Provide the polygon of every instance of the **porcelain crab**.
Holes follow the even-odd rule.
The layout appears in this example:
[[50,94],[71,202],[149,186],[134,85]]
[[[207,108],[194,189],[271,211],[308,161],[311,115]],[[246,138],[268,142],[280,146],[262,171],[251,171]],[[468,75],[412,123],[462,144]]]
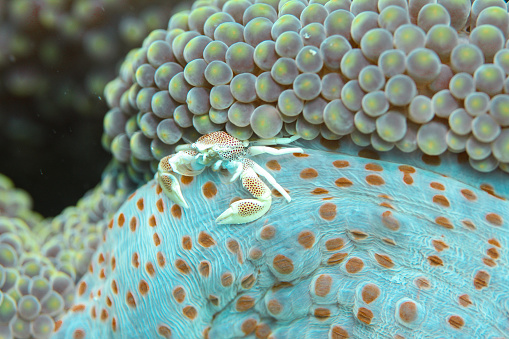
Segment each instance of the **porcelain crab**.
[[177,153],[165,157],[160,160],[156,177],[165,194],[173,201],[184,208],[189,207],[183,196],[175,174],[190,176],[195,176],[201,173],[208,167],[215,171],[226,168],[232,175],[231,182],[240,177],[244,187],[253,195],[255,199],[244,199],[232,203],[229,208],[216,219],[217,224],[239,224],[251,222],[263,216],[269,209],[271,205],[271,190],[257,175],[263,176],[289,203],[291,199],[287,193],[268,172],[249,157],[264,153],[279,155],[291,153],[303,153],[302,148],[285,148],[277,149],[266,145],[289,144],[300,137],[262,139],[253,141],[242,141],[223,131],[218,131],[201,136],[194,144],[181,145],[176,148]]

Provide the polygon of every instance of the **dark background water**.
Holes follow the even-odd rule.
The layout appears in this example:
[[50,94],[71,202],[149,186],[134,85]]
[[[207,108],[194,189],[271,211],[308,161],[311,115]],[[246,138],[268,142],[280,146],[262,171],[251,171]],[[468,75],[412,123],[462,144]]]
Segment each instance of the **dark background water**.
[[[57,113],[66,116],[53,120],[49,120],[37,112],[37,108],[27,99],[21,106],[20,99],[12,96],[3,96],[0,105],[0,172],[12,179],[16,186],[29,192],[34,202],[34,210],[46,216],[55,216],[66,206],[73,205],[87,191],[99,183],[101,174],[111,156],[101,147],[102,124],[101,113],[94,117],[81,116],[70,110]],[[100,101],[96,108],[106,113],[107,107]]]
[[30,1],[0,1],[0,172],[12,179],[17,187],[25,189],[34,199],[34,210],[48,217],[56,215],[64,208],[73,205],[87,191],[99,183],[102,171],[111,157],[100,144],[103,127],[102,120],[108,109],[103,97],[103,89],[106,83],[115,78],[121,61],[130,49],[141,46],[143,40],[153,29],[166,28],[172,12],[190,5],[191,1],[138,0],[80,1],[76,0],[59,2],[55,7],[48,7],[50,2]]

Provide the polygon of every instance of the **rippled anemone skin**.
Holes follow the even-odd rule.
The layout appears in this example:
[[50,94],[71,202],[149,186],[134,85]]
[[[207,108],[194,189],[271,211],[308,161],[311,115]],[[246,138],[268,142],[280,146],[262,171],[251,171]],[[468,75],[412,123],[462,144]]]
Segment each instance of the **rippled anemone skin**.
[[[129,53],[120,68],[119,77],[106,86],[105,97],[111,109],[105,116],[103,143],[114,155],[114,165],[106,170],[101,185],[60,216],[33,227],[40,239],[15,239],[9,234],[28,230],[24,222],[2,219],[2,242],[13,245],[21,260],[8,269],[12,276],[25,275],[12,286],[4,282],[2,303],[14,306],[0,310],[0,333],[7,337],[48,337],[54,320],[64,310],[70,310],[55,326],[54,338],[230,338],[399,338],[499,338],[508,336],[507,257],[509,132],[506,41],[509,27],[506,4],[502,1],[440,1],[428,4],[420,1],[261,1],[205,1],[194,2],[191,11],[174,15],[166,29],[150,32],[140,48]],[[159,159],[173,152],[175,146],[215,130],[225,130],[240,139],[299,134],[307,156],[257,156],[255,160],[267,169],[294,199],[289,204],[276,194],[269,214],[247,225],[219,226],[213,221],[235,199],[248,197],[239,182],[228,184],[227,175],[206,171],[196,178],[181,178],[183,192],[192,207],[185,211],[168,200],[151,178]],[[32,288],[37,261],[56,301],[55,309],[42,305],[49,291]],[[133,186],[131,180],[142,186],[116,211]]]
[[[438,174],[432,170],[395,162],[358,157],[356,146],[334,143],[304,142],[305,155],[259,156],[255,158],[290,194],[293,200],[289,203],[277,194],[267,215],[247,225],[218,225],[213,221],[233,200],[247,197],[239,182],[228,184],[226,174],[207,171],[194,178],[184,177],[180,182],[191,209],[185,210],[169,201],[155,181],[150,181],[131,195],[110,221],[104,242],[93,257],[89,271],[79,284],[74,306],[66,316],[54,338],[347,338],[468,338],[472,337],[497,338],[507,336],[508,279],[507,260],[508,187],[497,189],[498,197],[470,183]],[[464,166],[454,161],[447,166],[452,170],[461,170]]]

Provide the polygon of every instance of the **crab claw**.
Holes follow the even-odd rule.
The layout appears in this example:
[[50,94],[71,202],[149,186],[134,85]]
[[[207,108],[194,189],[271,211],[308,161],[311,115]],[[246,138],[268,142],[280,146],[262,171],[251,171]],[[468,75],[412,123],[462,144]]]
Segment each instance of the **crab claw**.
[[[241,224],[251,222],[256,220],[263,216],[270,208],[272,200],[270,190],[264,182],[258,177],[257,173],[267,178],[272,178],[271,183],[275,183],[278,190],[280,189],[286,193],[283,188],[279,186],[269,174],[259,170],[258,165],[249,159],[245,159],[238,165],[242,165],[240,173],[242,184],[256,199],[245,199],[237,201],[231,204],[229,208],[216,219],[217,224]],[[232,165],[232,169],[237,173],[238,168]]]
[[215,221],[219,224],[241,224],[250,222],[255,220],[259,218],[265,214],[269,209],[271,205],[271,200],[270,195],[267,200],[255,199],[246,199],[238,201],[231,204],[229,208],[220,215]]
[[180,186],[177,179],[173,174],[169,173],[158,173],[158,181],[163,191],[167,197],[177,204],[185,208],[189,208],[189,207],[183,196],[181,192]]

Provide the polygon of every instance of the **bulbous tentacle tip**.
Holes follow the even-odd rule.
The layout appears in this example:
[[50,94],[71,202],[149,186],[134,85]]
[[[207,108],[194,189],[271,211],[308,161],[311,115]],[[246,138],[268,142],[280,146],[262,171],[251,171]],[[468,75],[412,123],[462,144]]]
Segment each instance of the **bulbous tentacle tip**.
[[263,200],[255,199],[246,199],[237,201],[231,204],[229,208],[219,216],[215,221],[219,224],[241,224],[248,223],[254,221],[258,219],[267,213],[271,205],[271,198]]

